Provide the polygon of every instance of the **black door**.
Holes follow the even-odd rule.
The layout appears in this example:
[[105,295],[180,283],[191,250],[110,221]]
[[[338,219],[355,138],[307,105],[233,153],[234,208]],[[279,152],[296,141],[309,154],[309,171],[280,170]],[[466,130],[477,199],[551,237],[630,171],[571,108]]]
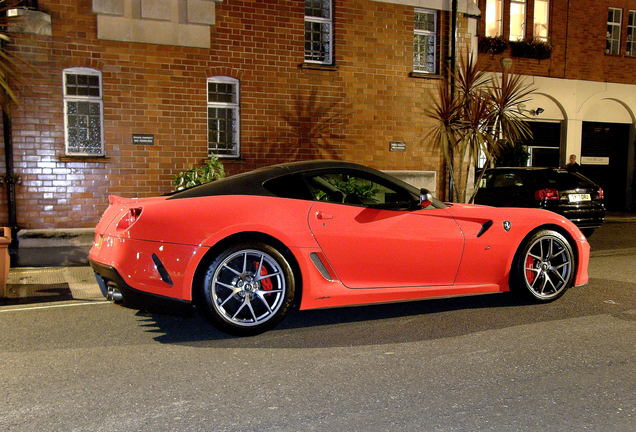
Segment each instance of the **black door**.
[[627,202],[626,198],[628,163],[629,130],[631,125],[625,124],[590,122],[583,122],[581,157],[580,161],[581,167],[580,172],[600,185],[604,189],[606,206],[610,210],[618,211],[626,209]]

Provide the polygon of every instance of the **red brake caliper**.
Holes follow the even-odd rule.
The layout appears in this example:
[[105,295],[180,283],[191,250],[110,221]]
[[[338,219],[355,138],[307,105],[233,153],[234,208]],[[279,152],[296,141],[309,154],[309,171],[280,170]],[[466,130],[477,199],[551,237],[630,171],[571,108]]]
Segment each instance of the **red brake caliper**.
[[[532,284],[537,275],[535,271],[526,270],[526,277],[529,283]],[[530,268],[534,268],[535,259],[531,256],[527,256],[525,264],[526,269]]]
[[[273,284],[271,278],[266,278],[268,279],[263,279],[259,282],[261,283],[262,290],[269,291],[273,289]],[[264,276],[268,274],[267,270],[264,265],[263,267],[262,265],[260,272],[260,276]],[[254,268],[257,272],[258,270],[259,264],[258,262],[254,262]]]

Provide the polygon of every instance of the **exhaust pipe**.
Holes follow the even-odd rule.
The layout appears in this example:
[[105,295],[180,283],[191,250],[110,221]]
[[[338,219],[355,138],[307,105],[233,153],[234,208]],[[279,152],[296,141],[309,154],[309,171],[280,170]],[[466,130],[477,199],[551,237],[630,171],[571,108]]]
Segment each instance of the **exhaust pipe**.
[[113,286],[109,285],[108,288],[106,298],[107,300],[112,301],[116,303],[121,303],[123,300],[123,294],[121,293],[119,289]]

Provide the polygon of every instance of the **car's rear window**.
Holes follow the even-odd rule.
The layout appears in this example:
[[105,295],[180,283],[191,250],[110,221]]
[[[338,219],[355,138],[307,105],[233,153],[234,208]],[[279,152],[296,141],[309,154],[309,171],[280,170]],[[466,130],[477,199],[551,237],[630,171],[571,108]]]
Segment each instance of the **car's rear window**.
[[593,186],[592,182],[580,174],[563,171],[551,171],[547,177],[548,186],[557,188],[558,189],[567,189],[588,188]]

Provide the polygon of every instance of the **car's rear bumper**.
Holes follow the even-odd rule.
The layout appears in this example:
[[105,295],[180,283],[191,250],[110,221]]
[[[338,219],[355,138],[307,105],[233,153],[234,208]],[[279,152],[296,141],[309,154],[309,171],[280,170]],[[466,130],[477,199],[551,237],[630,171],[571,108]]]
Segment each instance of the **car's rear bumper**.
[[159,307],[182,305],[187,307],[191,302],[184,300],[145,292],[134,288],[127,284],[115,268],[89,259],[89,262],[95,274],[97,282],[104,297],[108,297],[108,291],[114,289],[120,292],[125,300],[135,305],[139,305]]
[[548,205],[543,208],[554,212],[563,216],[575,224],[578,228],[596,228],[601,226],[605,220],[605,208],[601,205],[595,205],[577,206],[563,205],[559,204],[554,206]]

